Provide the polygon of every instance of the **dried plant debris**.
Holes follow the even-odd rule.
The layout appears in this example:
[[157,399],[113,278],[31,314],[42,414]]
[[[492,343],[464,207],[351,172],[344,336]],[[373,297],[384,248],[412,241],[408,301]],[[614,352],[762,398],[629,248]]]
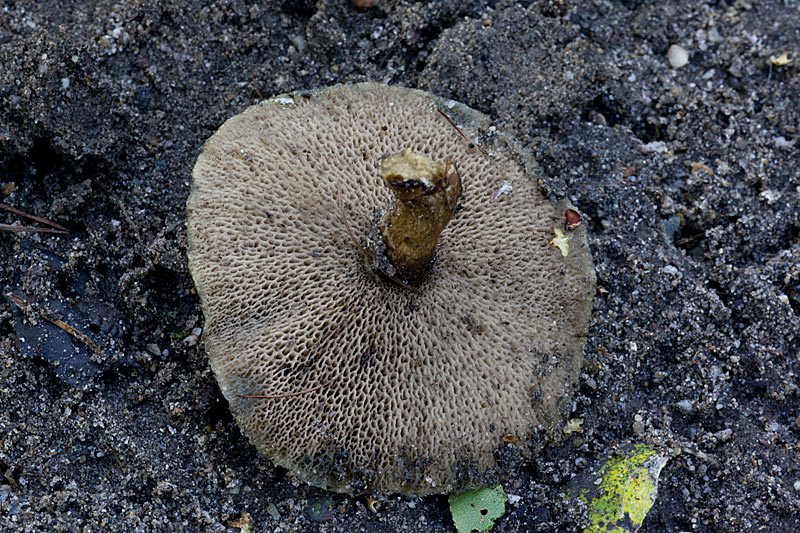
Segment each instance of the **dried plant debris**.
[[591,525],[584,530],[585,533],[635,533],[641,526],[647,514],[657,497],[659,476],[668,459],[666,455],[646,445],[637,444],[626,451],[616,454],[604,461],[590,472],[582,475],[571,482],[568,497],[577,498],[582,502],[588,504],[588,516]]
[[27,357],[43,358],[51,364],[56,375],[68,384],[80,388],[90,383],[96,374],[119,365],[133,365],[137,364],[118,351],[118,338],[113,334],[119,330],[118,320],[121,315],[107,304],[97,301],[69,301],[60,298],[34,304],[18,290],[12,289],[5,292],[5,299],[12,304],[18,351]]

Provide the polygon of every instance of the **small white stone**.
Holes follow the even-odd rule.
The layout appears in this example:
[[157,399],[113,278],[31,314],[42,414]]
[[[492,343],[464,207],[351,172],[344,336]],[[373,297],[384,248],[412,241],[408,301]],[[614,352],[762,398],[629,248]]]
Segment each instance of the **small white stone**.
[[676,44],[672,44],[668,50],[667,57],[670,64],[674,69],[680,68],[688,64],[688,52],[683,48]]
[[69,88],[70,84],[70,80],[67,76],[67,78],[62,78],[61,81],[61,86],[63,90],[65,90]]
[[766,430],[770,432],[777,432],[782,430],[784,428],[778,422],[774,421],[770,421],[766,426]]
[[306,49],[306,42],[304,37],[300,35],[292,35],[290,38],[291,43],[292,43],[300,54],[304,53]]
[[664,141],[654,141],[649,143],[648,143],[641,146],[640,149],[643,153],[666,153],[668,150],[666,145]]
[[784,148],[791,147],[792,143],[788,141],[785,137],[781,136],[779,136],[774,138],[774,143],[776,148]]
[[511,505],[515,505],[521,501],[522,497],[518,495],[512,494],[507,494],[507,497],[508,501]]
[[729,428],[724,429],[713,434],[714,437],[722,441],[727,441],[731,438],[733,434],[733,430]]
[[782,196],[781,192],[769,189],[767,189],[760,193],[760,197],[766,200],[769,205],[776,203]]
[[664,273],[669,275],[674,276],[678,274],[678,270],[675,266],[671,265],[666,265],[663,269]]

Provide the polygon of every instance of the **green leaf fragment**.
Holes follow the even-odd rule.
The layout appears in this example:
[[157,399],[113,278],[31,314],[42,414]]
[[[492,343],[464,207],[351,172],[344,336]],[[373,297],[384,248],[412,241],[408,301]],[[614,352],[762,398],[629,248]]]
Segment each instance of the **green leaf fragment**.
[[493,487],[488,487],[475,490],[466,491],[459,494],[450,495],[449,502],[451,513],[458,533],[468,533],[474,531],[487,531],[493,527],[494,521],[505,514],[505,504],[507,497],[501,485]]
[[658,487],[658,478],[662,469],[667,462],[667,458],[648,446],[636,445],[631,452],[623,456],[610,458],[592,477],[600,481],[595,490],[589,489],[580,490],[582,499],[589,502],[589,517],[592,523],[583,533],[634,533],[640,528],[646,516],[656,499]]

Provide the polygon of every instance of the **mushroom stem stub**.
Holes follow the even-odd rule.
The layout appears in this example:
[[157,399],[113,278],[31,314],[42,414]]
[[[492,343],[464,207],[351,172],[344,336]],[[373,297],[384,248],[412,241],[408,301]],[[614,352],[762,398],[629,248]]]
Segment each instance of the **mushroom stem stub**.
[[379,222],[379,228],[386,246],[386,255],[396,270],[397,276],[406,281],[418,279],[433,258],[439,235],[453,216],[462,190],[461,182],[455,167],[448,159],[443,163],[433,161],[421,155],[406,150],[386,157],[380,162],[380,176],[395,195],[396,200]]

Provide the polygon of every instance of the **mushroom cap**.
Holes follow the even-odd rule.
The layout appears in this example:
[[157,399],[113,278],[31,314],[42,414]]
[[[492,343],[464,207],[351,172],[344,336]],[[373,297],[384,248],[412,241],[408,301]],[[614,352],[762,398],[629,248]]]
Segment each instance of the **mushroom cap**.
[[[214,374],[236,420],[253,444],[276,464],[297,472],[306,482],[340,492],[445,493],[497,481],[521,458],[533,454],[555,433],[569,410],[571,390],[579,374],[595,281],[584,225],[571,232],[568,257],[549,245],[555,227],[563,228],[565,203],[556,206],[543,197],[536,183],[541,171],[529,155],[493,129],[485,116],[463,105],[421,91],[364,82],[278,96],[251,107],[230,119],[207,141],[195,165],[188,211],[189,266],[205,313],[204,345]],[[339,190],[353,234],[364,243],[374,221],[374,212],[388,207],[392,195],[379,176],[380,157],[410,149],[438,162],[448,157],[457,165],[464,187],[459,210],[441,234],[433,266],[415,291],[402,288],[366,271],[358,248],[349,239],[337,202]],[[476,141],[486,152],[474,148],[438,110],[453,118],[465,136]],[[252,395],[280,395],[272,399],[240,397]]]

